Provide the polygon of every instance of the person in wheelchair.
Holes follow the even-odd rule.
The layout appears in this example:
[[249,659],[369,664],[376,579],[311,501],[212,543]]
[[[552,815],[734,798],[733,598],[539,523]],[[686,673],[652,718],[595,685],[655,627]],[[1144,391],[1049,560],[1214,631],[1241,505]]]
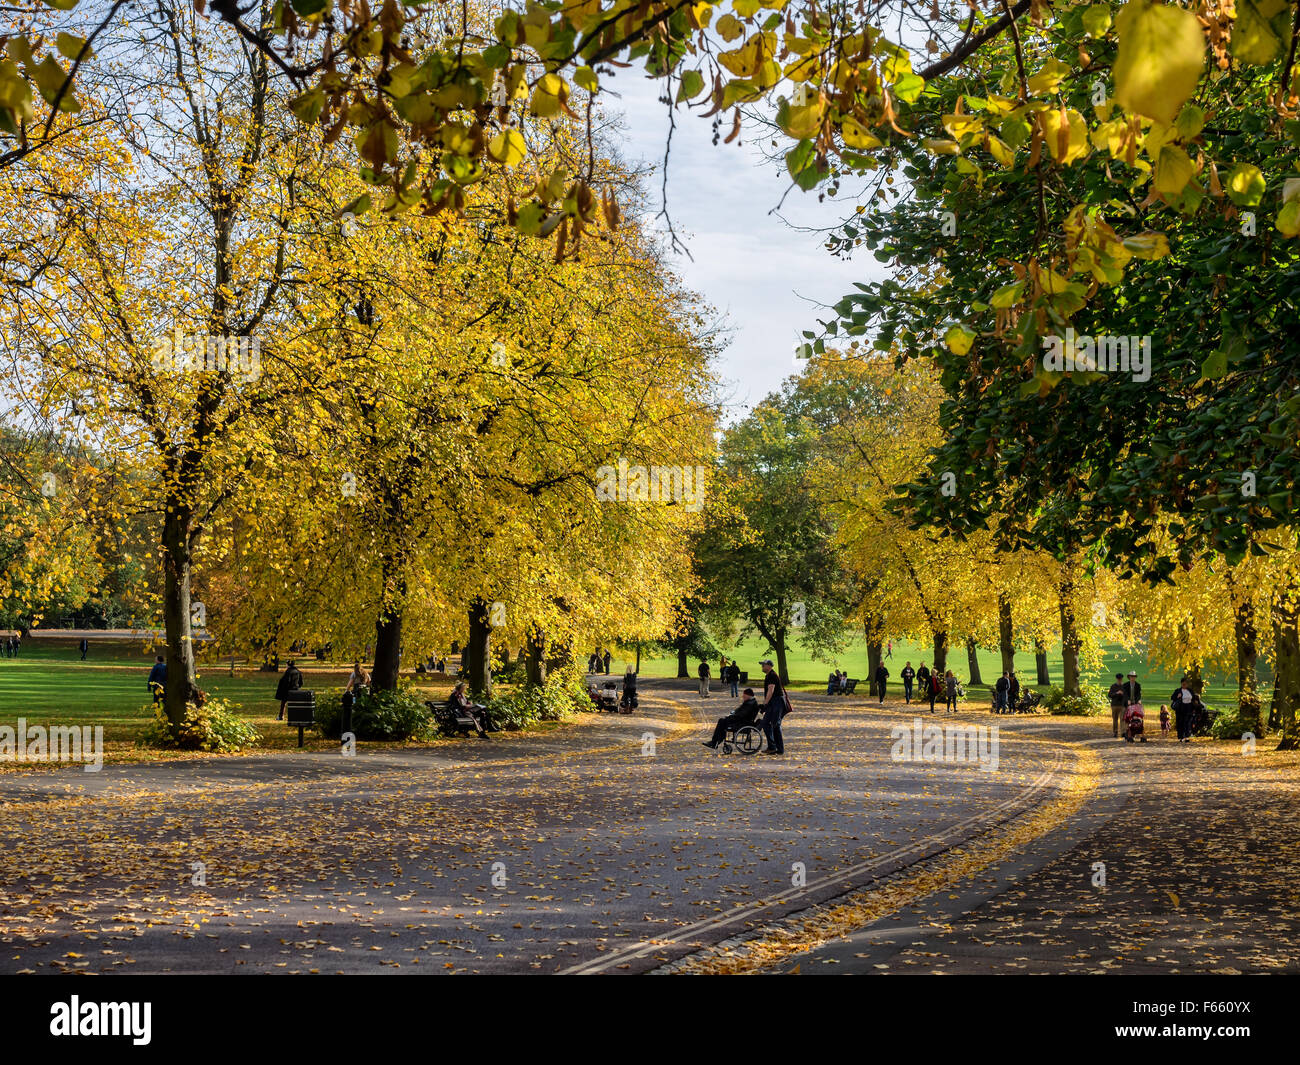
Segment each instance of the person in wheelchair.
[[730,714],[718,720],[711,741],[702,741],[704,746],[714,749],[722,742],[729,730],[737,729],[754,723],[761,711],[752,688],[745,688],[740,706]]

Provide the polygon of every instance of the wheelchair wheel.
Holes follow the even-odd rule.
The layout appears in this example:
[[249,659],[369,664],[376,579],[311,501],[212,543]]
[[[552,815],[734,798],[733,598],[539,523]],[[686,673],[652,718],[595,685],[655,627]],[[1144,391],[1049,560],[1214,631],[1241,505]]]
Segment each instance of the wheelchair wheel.
[[724,741],[722,744],[722,750],[724,754],[728,754],[732,753],[732,744],[728,742]]
[[750,755],[757,753],[761,750],[763,743],[762,731],[755,727],[747,725],[740,728],[735,735],[735,747],[741,754]]

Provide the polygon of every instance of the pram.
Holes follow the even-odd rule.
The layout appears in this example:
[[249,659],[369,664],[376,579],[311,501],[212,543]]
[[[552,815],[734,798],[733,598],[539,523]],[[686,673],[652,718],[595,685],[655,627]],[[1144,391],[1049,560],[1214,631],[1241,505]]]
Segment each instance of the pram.
[[1140,703],[1134,703],[1129,706],[1124,715],[1125,729],[1125,740],[1129,742],[1139,741],[1145,743],[1146,739],[1144,731],[1144,709]]

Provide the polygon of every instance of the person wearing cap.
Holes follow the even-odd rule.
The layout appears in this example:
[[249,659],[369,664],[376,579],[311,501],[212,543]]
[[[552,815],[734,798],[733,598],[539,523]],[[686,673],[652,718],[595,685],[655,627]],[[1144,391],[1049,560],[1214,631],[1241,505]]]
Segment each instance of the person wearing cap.
[[772,660],[764,659],[759,663],[765,675],[763,708],[764,712],[763,729],[769,746],[764,753],[770,755],[783,755],[784,751],[783,735],[781,727],[781,718],[785,709],[785,695],[783,686],[773,666]]
[[760,710],[752,688],[745,688],[744,697],[739,707],[730,714],[718,720],[712,737],[710,741],[703,741],[704,746],[714,749],[722,742],[728,729],[732,729],[752,724],[757,718]]

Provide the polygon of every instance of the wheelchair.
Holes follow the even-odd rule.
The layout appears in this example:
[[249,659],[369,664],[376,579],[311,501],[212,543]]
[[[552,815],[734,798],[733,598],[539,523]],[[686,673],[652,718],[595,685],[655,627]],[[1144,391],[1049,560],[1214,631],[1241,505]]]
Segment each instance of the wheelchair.
[[752,755],[761,751],[764,744],[764,736],[761,726],[754,723],[737,727],[731,727],[727,729],[720,746],[723,754],[737,753],[744,755]]

